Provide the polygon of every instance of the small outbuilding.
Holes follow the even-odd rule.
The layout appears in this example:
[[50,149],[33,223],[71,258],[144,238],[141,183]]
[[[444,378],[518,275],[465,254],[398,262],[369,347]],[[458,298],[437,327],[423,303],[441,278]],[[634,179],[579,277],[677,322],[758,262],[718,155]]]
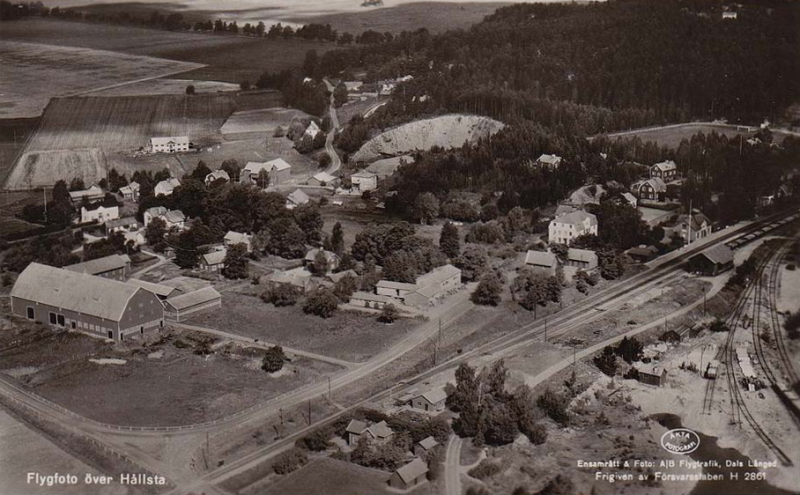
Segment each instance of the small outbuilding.
[[430,452],[434,448],[439,445],[433,436],[429,436],[414,445],[414,454],[418,457],[422,457]]
[[197,313],[221,307],[221,295],[214,288],[209,286],[198,290],[167,299],[164,303],[165,309],[164,313],[166,317],[179,322],[184,320]]
[[525,263],[526,266],[545,273],[546,275],[551,276],[555,275],[558,263],[556,255],[552,253],[539,251],[530,250],[526,252]]
[[220,272],[224,267],[224,260],[227,254],[227,250],[223,249],[224,250],[215,251],[204,254],[200,257],[199,266],[201,270],[211,272]]
[[689,271],[711,276],[715,276],[733,267],[734,261],[733,251],[727,246],[722,243],[696,255],[689,259]]
[[447,394],[443,388],[437,388],[416,396],[411,402],[412,408],[428,412],[439,412],[445,410],[445,403],[447,398]]
[[658,386],[662,386],[666,381],[667,372],[663,367],[640,363],[634,363],[634,367],[637,371],[637,379],[641,382],[649,385]]
[[400,468],[391,475],[388,481],[389,486],[396,489],[405,490],[409,489],[422,483],[427,480],[428,466],[421,458],[415,458],[414,460]]

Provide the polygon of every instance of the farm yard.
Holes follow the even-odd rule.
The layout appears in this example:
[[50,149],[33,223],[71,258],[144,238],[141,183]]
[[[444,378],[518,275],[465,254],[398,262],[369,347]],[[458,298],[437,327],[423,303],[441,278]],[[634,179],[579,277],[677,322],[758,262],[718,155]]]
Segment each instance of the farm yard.
[[[385,471],[364,467],[349,462],[328,458],[314,461],[296,472],[284,477],[261,492],[266,495],[329,495],[331,487],[336,487],[339,493],[345,493],[349,495],[375,495],[392,493],[387,488],[386,482],[391,474]],[[413,492],[428,493],[427,486]]]
[[183,72],[201,67],[195,63],[180,62],[93,49],[6,41],[0,47],[0,57],[5,67],[15,67],[12,71],[5,70],[0,85],[0,119],[34,117],[40,115],[51,97],[72,95],[151,78],[156,78]]

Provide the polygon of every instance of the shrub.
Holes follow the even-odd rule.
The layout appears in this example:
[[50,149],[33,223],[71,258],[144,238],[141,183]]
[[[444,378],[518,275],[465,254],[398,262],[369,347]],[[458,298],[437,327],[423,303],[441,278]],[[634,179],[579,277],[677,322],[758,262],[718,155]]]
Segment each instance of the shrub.
[[304,449],[316,452],[324,451],[332,445],[329,440],[330,436],[330,430],[323,428],[314,431],[297,441],[297,446]]
[[176,339],[173,343],[173,345],[177,348],[181,349],[190,347],[190,345],[182,340],[180,339]]
[[273,463],[273,469],[276,474],[287,474],[303,466],[309,461],[306,453],[296,448],[291,449],[278,455]]
[[290,306],[296,304],[299,294],[298,290],[288,285],[281,284],[269,288],[262,293],[260,297],[264,301],[272,304],[277,307]]
[[618,367],[614,350],[611,346],[606,346],[601,354],[597,356],[593,359],[593,362],[598,369],[605,374],[612,377],[616,374]]
[[473,468],[468,471],[469,476],[480,480],[484,480],[489,478],[501,472],[501,468],[499,464],[493,462],[487,459],[483,459],[479,464],[479,465]]
[[325,318],[331,317],[338,308],[339,300],[330,290],[320,289],[311,294],[306,301],[303,307],[303,311],[308,314],[311,314]]
[[383,323],[393,323],[399,316],[399,312],[393,304],[389,303],[384,306],[380,315],[378,316],[378,320]]
[[282,369],[286,358],[281,346],[274,346],[266,351],[262,361],[262,369],[269,373],[276,373]]
[[564,427],[569,424],[568,404],[568,400],[562,395],[547,388],[537,399],[537,406],[544,411],[546,415]]

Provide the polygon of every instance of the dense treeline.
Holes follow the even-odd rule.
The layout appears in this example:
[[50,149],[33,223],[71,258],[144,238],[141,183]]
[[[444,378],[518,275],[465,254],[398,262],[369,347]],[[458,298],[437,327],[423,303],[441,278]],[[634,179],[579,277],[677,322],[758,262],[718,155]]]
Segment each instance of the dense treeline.
[[796,27],[800,19],[800,4],[777,0],[764,0],[741,6],[737,20],[722,20],[721,3],[709,0],[686,1],[619,0],[592,4],[522,4],[505,7],[468,30],[450,31],[434,37],[424,30],[403,34],[381,46],[325,54],[323,64],[332,73],[351,67],[365,66],[373,78],[393,77],[412,73],[415,77],[404,92],[408,97],[429,95],[428,105],[437,109],[475,112],[506,120],[517,117],[531,120],[550,119],[553,108],[539,101],[573,102],[587,108],[560,106],[555,113],[577,114],[577,125],[558,121],[570,133],[570,125],[586,132],[598,132],[667,121],[682,121],[697,117],[721,117],[752,122],[767,118],[773,120],[798,94],[800,48]]

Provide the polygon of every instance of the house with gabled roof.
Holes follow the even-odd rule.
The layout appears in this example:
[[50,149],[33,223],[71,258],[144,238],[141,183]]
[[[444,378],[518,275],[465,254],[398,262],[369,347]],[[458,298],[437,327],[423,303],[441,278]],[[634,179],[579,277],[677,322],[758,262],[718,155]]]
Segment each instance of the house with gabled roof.
[[163,301],[171,297],[179,296],[182,292],[178,289],[170,286],[149,282],[131,277],[126,283],[133,286],[140,287],[153,293],[161,300]]
[[567,259],[566,265],[578,268],[585,271],[591,271],[598,267],[598,257],[595,251],[575,248],[568,248]]
[[235,244],[243,244],[247,247],[247,252],[252,252],[252,235],[248,234],[231,231],[228,231],[223,239],[224,246],[227,248]]
[[411,408],[427,412],[436,413],[443,411],[445,408],[445,403],[447,398],[447,394],[443,387],[440,387],[415,396],[411,402]]
[[137,201],[139,197],[140,185],[138,182],[133,181],[125,186],[123,186],[119,189],[119,193],[122,195],[125,200]]
[[163,327],[164,311],[161,302],[156,295],[147,290],[114,280],[35,263],[31,263],[18,277],[10,295],[12,313],[17,316],[49,325],[53,327],[79,331],[93,336],[121,341],[133,336]]
[[313,175],[312,177],[308,179],[307,184],[313,186],[322,187],[327,186],[334,187],[338,185],[341,179],[328,173],[323,171]]
[[549,243],[552,244],[556,243],[569,245],[572,240],[582,235],[598,235],[598,224],[597,217],[593,214],[578,210],[567,214],[555,217],[549,224]]
[[180,231],[184,230],[186,217],[181,210],[170,210],[162,206],[154,207],[147,209],[143,216],[145,229],[154,218],[159,218],[165,222],[167,230],[176,229]]
[[291,193],[287,196],[286,205],[285,205],[287,209],[293,209],[310,201],[310,197],[304,192],[300,189],[296,189]]
[[653,165],[649,169],[651,178],[659,178],[666,182],[667,182],[673,179],[677,176],[677,167],[675,162],[671,160],[660,162]]
[[277,158],[266,162],[248,162],[242,171],[240,177],[240,182],[253,185],[257,184],[259,174],[263,170],[269,175],[269,185],[279,185],[289,181],[291,177],[291,165],[281,158]]
[[319,253],[323,253],[326,261],[327,271],[332,271],[339,267],[340,257],[336,253],[319,248],[313,248],[307,252],[303,260],[303,264],[307,267],[310,265],[314,264]]
[[119,218],[119,205],[117,201],[113,196],[109,196],[101,201],[88,204],[82,204],[80,212],[80,223],[83,224],[93,222],[103,223],[109,220],[114,220]]
[[667,191],[667,186],[663,179],[657,177],[633,184],[631,187],[632,192],[637,196],[639,200],[658,201],[664,201]]
[[536,161],[537,165],[542,167],[556,169],[560,166],[563,160],[560,156],[551,154],[542,154]]
[[666,237],[670,237],[676,233],[682,239],[685,244],[691,244],[691,243],[704,238],[711,234],[712,228],[712,222],[703,214],[695,211],[692,215],[685,214],[679,215],[673,224],[664,228]]
[[350,180],[353,188],[363,192],[377,189],[378,185],[378,174],[366,170],[362,170],[351,175]]
[[415,456],[420,457],[424,457],[439,444],[433,436],[428,436],[414,445],[413,450]]
[[108,256],[79,263],[66,266],[63,269],[78,273],[83,273],[100,277],[122,281],[126,279],[130,270],[131,260],[128,255],[113,254]]
[[211,272],[220,272],[224,267],[224,261],[227,254],[227,249],[223,249],[203,254],[200,256],[199,263],[199,268],[204,271]]
[[367,430],[368,426],[366,422],[356,419],[352,419],[347,426],[345,432],[345,439],[348,445],[356,445],[358,441]]
[[549,276],[555,275],[558,264],[557,256],[550,252],[546,252],[530,250],[526,252],[525,262],[525,266],[535,269]]
[[190,143],[188,136],[172,136],[168,137],[154,137],[150,138],[150,150],[154,153],[164,152],[171,153],[189,151]]
[[219,180],[226,182],[230,182],[231,179],[228,173],[224,170],[218,169],[206,175],[204,181],[206,186],[209,186],[215,182]]
[[428,466],[426,462],[419,458],[415,459],[401,467],[392,474],[388,480],[388,485],[393,488],[401,490],[407,490],[424,482],[427,480]]
[[181,185],[180,181],[176,178],[170,178],[158,182],[154,188],[154,195],[157,196],[161,195],[168,196],[172,195],[174,189]]
[[76,191],[70,191],[69,193],[71,201],[76,205],[81,205],[84,201],[90,203],[101,201],[105,198],[105,193],[102,188],[96,185],[91,185],[88,189]]

